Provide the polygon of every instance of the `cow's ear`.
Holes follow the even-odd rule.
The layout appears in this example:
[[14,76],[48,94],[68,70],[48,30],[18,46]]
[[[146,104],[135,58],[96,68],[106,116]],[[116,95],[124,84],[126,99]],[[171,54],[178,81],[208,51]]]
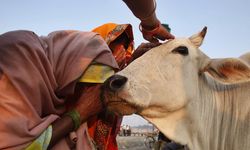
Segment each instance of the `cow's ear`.
[[204,71],[207,72],[213,77],[217,80],[224,83],[224,84],[228,84],[239,83],[243,82],[250,81],[250,66],[245,62],[239,59],[235,58],[226,58],[224,59],[212,59],[205,68]]
[[244,54],[239,57],[239,58],[249,64],[250,64],[250,52],[248,52]]
[[207,27],[204,27],[201,32],[200,32],[197,34],[193,35],[190,37],[189,38],[189,39],[197,48],[201,46],[202,43],[207,31]]

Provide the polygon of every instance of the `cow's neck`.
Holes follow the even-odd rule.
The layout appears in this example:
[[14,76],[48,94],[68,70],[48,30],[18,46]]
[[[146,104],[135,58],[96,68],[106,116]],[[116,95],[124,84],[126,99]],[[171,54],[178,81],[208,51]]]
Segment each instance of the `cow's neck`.
[[246,83],[234,85],[223,85],[215,81],[206,75],[205,75],[200,77],[199,84],[199,92],[197,92],[199,95],[197,100],[193,101],[192,105],[190,105],[189,113],[198,126],[196,127],[197,133],[196,140],[194,137],[193,141],[196,141],[200,143],[200,147],[195,147],[195,149],[198,148],[210,150],[210,149],[217,150],[223,150],[246,149],[250,146],[249,142],[250,138],[250,124],[249,126],[250,118],[250,84]]
[[[250,120],[250,85],[244,84],[235,86],[224,86],[214,82],[209,81],[203,76],[200,80],[199,87],[197,93],[199,93],[196,100],[192,100],[187,107],[181,109],[175,112],[159,118],[145,118],[156,125],[159,129],[163,133],[173,140],[184,145],[188,145],[190,149],[197,150],[223,150],[246,149],[250,149],[250,128],[249,124]],[[208,85],[207,82],[211,82]]]
[[189,139],[190,139],[190,133],[192,133],[191,128],[187,127],[188,124],[189,126],[191,122],[187,119],[186,118],[186,113],[184,109],[181,109],[173,113],[171,113],[171,115],[162,116],[159,118],[151,117],[153,118],[143,117],[152,123],[165,135],[167,135],[167,137],[183,145],[187,145],[189,141],[186,140]]

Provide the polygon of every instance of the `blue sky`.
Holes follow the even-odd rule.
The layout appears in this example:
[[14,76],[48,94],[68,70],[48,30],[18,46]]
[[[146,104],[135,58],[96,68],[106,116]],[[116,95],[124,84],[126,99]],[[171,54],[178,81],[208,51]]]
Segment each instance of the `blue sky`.
[[[163,22],[169,24],[172,29],[172,33],[177,37],[188,37],[195,33],[199,32],[204,26],[208,26],[208,31],[201,49],[209,56],[214,58],[223,57],[237,57],[246,52],[250,51],[250,0],[174,0],[157,0],[157,7],[156,12],[159,19]],[[139,45],[141,42],[145,42],[138,28],[139,21],[121,0],[64,0],[43,0],[39,1],[35,0],[2,0],[0,7],[0,34],[8,31],[22,29],[35,31],[39,35],[46,35],[51,32],[57,30],[65,30],[69,29],[89,31],[97,26],[108,22],[123,23],[128,23],[132,24],[135,38],[135,45]],[[123,123],[133,125],[144,124],[148,122],[134,115],[125,118]]]

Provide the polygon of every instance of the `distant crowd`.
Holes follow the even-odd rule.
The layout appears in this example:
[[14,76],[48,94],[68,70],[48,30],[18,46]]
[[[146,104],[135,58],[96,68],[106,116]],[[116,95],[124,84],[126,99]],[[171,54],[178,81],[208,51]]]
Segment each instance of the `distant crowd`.
[[131,126],[127,125],[122,125],[121,127],[120,125],[120,130],[119,135],[122,136],[131,136]]

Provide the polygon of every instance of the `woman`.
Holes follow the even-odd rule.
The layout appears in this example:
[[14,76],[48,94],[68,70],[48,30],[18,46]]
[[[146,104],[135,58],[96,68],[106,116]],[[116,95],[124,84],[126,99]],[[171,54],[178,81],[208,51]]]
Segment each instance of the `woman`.
[[[31,31],[14,31],[0,35],[0,111],[1,115],[0,120],[0,149],[47,149],[48,145],[52,149],[70,149],[75,146],[78,149],[87,149],[92,146],[85,138],[86,133],[84,124],[90,116],[97,114],[103,109],[100,99],[100,83],[92,84],[84,84],[78,83],[79,79],[93,61],[108,66],[111,70],[119,68],[109,48],[103,39],[95,33],[90,32],[70,31],[56,31],[44,37],[39,37]],[[71,107],[67,109],[66,103],[72,103]],[[80,90],[80,94],[75,92]]]
[[[143,43],[134,53],[134,41],[132,27],[130,24],[120,24],[108,23],[94,29],[93,32],[99,33],[103,38],[106,42],[110,48],[118,65],[120,70],[127,66],[130,62],[151,48],[160,45],[159,43]],[[105,110],[104,111],[88,120],[89,133],[98,149],[113,150],[117,150],[116,136],[119,131],[122,119],[123,118]]]

